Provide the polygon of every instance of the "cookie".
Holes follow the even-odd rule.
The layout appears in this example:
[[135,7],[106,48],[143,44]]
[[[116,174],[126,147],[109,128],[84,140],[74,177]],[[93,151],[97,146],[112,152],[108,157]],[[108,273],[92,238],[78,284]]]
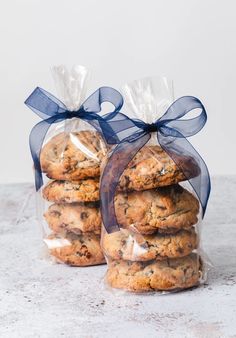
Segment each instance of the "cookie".
[[137,230],[140,234],[151,234],[158,230],[159,232],[172,233],[184,228],[188,228],[195,224],[198,220],[197,216],[199,211],[199,202],[190,192],[178,185],[174,185],[145,191],[136,191],[128,193],[120,193],[115,196],[115,207],[117,220],[121,227],[127,228],[131,226]]
[[100,174],[100,163],[106,153],[106,146],[100,134],[96,131],[85,130],[87,131],[83,131],[66,133],[61,133],[51,138],[49,142],[44,146],[41,152],[40,159],[42,170],[49,178],[59,180],[77,180],[92,177],[98,177]]
[[120,259],[132,261],[139,261],[162,260],[169,258],[175,258],[187,256],[196,248],[198,243],[196,234],[194,229],[187,230],[181,230],[175,234],[166,234],[144,235],[135,234],[128,230],[120,229],[122,230],[109,234],[105,233],[102,240],[102,247],[105,255],[115,260],[120,260]]
[[80,234],[86,232],[93,232],[100,235],[101,229],[101,218],[99,208],[92,203],[83,204],[75,203],[69,204],[52,204],[44,215],[44,216],[49,226],[55,233],[59,233],[67,231],[72,232],[76,234]]
[[199,284],[199,282],[201,275],[199,258],[196,254],[192,254],[183,258],[167,259],[162,261],[140,262],[133,262],[120,260],[116,260],[109,262],[106,278],[108,284],[113,287],[135,292],[160,291],[177,290],[189,288]]
[[98,177],[93,179],[88,179],[77,181],[50,181],[43,189],[43,197],[47,200],[52,202],[61,203],[87,202],[93,202],[99,200],[99,181]]
[[100,245],[100,237],[93,234],[76,235],[69,232],[66,236],[62,236],[58,234],[53,234],[49,235],[47,239],[44,240],[47,245],[49,249],[50,254],[56,258],[60,262],[73,266],[85,266],[101,264],[105,262],[103,254]]
[[[186,177],[169,156],[160,146],[144,146],[135,156],[128,165],[121,177],[117,189],[120,191],[138,191],[152,189],[158,187],[171,185],[186,180]],[[197,164],[193,158],[188,156],[182,155],[181,158],[181,163],[188,173],[188,177],[195,177],[201,172]],[[119,156],[125,156],[125,153],[117,156],[116,163],[119,163]]]

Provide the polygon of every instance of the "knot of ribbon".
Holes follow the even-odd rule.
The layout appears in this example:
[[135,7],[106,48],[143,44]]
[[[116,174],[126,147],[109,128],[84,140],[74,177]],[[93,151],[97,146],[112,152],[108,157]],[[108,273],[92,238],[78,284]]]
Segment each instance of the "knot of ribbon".
[[[195,192],[200,202],[202,209],[202,216],[204,217],[211,187],[209,173],[205,162],[187,139],[200,131],[206,123],[207,117],[206,111],[200,100],[192,96],[185,96],[176,100],[156,122],[149,124],[137,119],[132,119],[121,113],[116,114],[108,123],[116,136],[116,142],[113,142],[115,136],[111,133],[113,140],[108,137],[106,139],[108,143],[117,143],[117,139],[119,140],[110,157],[104,169],[101,179],[100,189],[101,211],[104,226],[108,233],[120,230],[116,217],[114,202],[116,191],[120,178],[130,162],[141,148],[151,139],[151,133],[156,132],[157,136],[157,141],[161,147],[172,159],[188,181]],[[196,117],[185,119],[181,119],[191,111],[196,109],[200,109],[200,113]],[[190,170],[189,165],[194,165],[195,171]],[[191,163],[182,160],[188,158]]]
[[156,123],[150,123],[145,124],[143,130],[144,128],[144,131],[152,133],[150,132],[156,132],[158,129],[158,124]]
[[[52,124],[65,120],[75,118],[79,118],[93,126],[98,131],[104,135],[105,139],[109,139],[109,142],[113,144],[119,142],[113,131],[110,127],[108,121],[113,118],[114,118],[121,108],[123,104],[123,99],[120,93],[116,90],[110,87],[101,87],[88,97],[77,111],[69,111],[63,103],[51,94],[41,88],[37,87],[25,101],[26,105],[42,118],[42,120],[34,126],[30,134],[30,139],[29,139],[31,154],[33,159],[35,171],[35,186],[37,191],[42,187],[43,183],[42,170],[41,171],[40,156],[41,150],[48,130]],[[108,102],[114,105],[114,110],[103,116],[98,115],[101,110],[101,106],[103,102]]]
[[75,111],[70,111],[68,110],[63,113],[60,113],[60,117],[59,115],[58,118],[62,118],[62,116],[65,120],[67,119],[78,118],[82,119],[84,114],[84,110],[80,108],[79,110]]

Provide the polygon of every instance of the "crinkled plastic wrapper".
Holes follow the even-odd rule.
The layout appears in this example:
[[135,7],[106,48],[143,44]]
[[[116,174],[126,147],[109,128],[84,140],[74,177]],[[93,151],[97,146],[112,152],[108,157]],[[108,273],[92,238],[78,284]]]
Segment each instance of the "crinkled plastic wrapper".
[[[171,158],[162,149],[157,141],[156,133],[152,133],[151,139],[133,158],[123,173],[118,184],[114,203],[116,215],[120,230],[109,234],[103,227],[101,244],[108,266],[106,277],[106,284],[113,288],[136,292],[150,292],[157,291],[161,293],[186,289],[196,286],[205,281],[207,268],[203,258],[201,247],[200,236],[201,211],[200,204],[184,175]],[[173,90],[172,83],[165,78],[159,78],[151,79],[147,78],[124,86],[123,91],[126,107],[125,114],[133,118],[137,118],[151,124],[162,116],[173,101]],[[199,174],[199,169],[194,159],[186,155],[182,155],[181,161],[193,177]],[[104,168],[109,158],[102,163]]]
[[[99,208],[99,186],[100,164],[107,152],[107,147],[101,135],[87,123],[76,117],[51,126],[41,151],[40,160],[42,171],[44,175],[44,184],[37,195],[38,218],[43,230],[44,241],[53,260],[73,266],[85,266],[101,264],[105,262],[100,245],[101,219]],[[76,66],[69,71],[63,66],[53,67],[53,74],[59,97],[69,110],[77,110],[85,100],[88,71],[82,66]]]

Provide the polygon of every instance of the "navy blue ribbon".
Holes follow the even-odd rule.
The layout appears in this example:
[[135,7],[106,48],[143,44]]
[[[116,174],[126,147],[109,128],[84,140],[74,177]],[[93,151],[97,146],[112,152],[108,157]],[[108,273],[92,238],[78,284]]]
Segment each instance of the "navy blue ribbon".
[[[120,230],[116,217],[114,203],[115,193],[121,176],[129,163],[137,153],[150,139],[152,132],[157,132],[157,140],[162,148],[173,160],[189,182],[197,195],[202,207],[202,212],[203,218],[205,213],[211,187],[209,173],[205,162],[191,144],[186,138],[194,135],[200,131],[206,123],[207,117],[206,111],[201,101],[192,96],[184,96],[175,101],[167,110],[163,116],[154,123],[148,124],[140,120],[132,119],[121,113],[115,115],[109,124],[120,141],[114,150],[103,172],[100,189],[101,211],[104,225],[108,233]],[[183,155],[191,158],[195,164],[197,173],[193,178],[191,170],[183,159]],[[187,119],[182,119],[186,114],[195,109],[200,109],[201,111],[199,115],[193,118]],[[114,137],[111,139],[108,134],[106,138],[108,143],[113,143]]]
[[[37,87],[28,98],[25,102],[25,104],[44,120],[34,126],[30,134],[30,148],[34,164],[35,172],[35,185],[37,192],[43,184],[42,172],[40,162],[40,154],[46,134],[51,125],[54,123],[60,122],[67,119],[76,118],[82,119],[94,127],[98,131],[102,133],[113,144],[118,142],[118,138],[110,127],[108,121],[113,118],[114,118],[123,105],[123,99],[120,93],[111,87],[102,87],[97,90],[87,99],[85,101],[77,111],[69,111],[63,103],[51,94],[41,88]],[[101,103],[108,102],[114,105],[114,111],[101,117],[99,113],[101,110]]]

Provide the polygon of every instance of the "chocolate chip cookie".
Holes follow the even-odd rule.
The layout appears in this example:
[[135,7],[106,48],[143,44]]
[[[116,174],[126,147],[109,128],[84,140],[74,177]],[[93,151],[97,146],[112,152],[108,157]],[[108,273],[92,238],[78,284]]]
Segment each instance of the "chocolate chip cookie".
[[[131,161],[122,175],[117,189],[120,191],[138,191],[152,189],[158,187],[171,185],[186,180],[186,177],[167,153],[158,146],[144,146]],[[188,174],[188,177],[195,177],[201,172],[197,164],[193,158],[188,156],[182,155],[181,160],[182,165]],[[116,163],[119,163],[119,156],[126,156],[125,151],[124,154],[119,154],[117,159],[115,159]]]
[[91,203],[82,204],[78,203],[72,203],[70,204],[52,204],[44,215],[44,216],[50,228],[56,233],[61,233],[67,231],[77,234],[88,232],[93,232],[100,235],[101,229],[101,218],[100,214],[99,207]]
[[117,220],[121,227],[127,228],[131,226],[137,230],[140,234],[152,234],[158,230],[159,232],[172,233],[184,228],[188,228],[195,224],[198,220],[199,204],[198,200],[189,192],[179,185],[174,185],[145,191],[138,191],[127,193],[120,193],[115,196],[115,207]]
[[162,260],[169,258],[175,258],[187,256],[196,248],[198,243],[196,234],[194,229],[192,228],[188,230],[181,230],[175,234],[140,235],[124,229],[110,234],[104,233],[102,241],[102,247],[105,255],[115,260],[120,260],[120,259],[132,261],[139,261]]
[[99,178],[89,179],[74,181],[50,181],[43,189],[43,197],[47,200],[52,202],[61,203],[87,202],[93,202],[99,200]]
[[189,288],[199,284],[199,280],[201,275],[201,271],[199,258],[196,254],[192,254],[183,258],[169,259],[160,261],[142,262],[133,262],[121,260],[115,260],[108,263],[108,269],[106,279],[108,284],[113,287],[135,292],[160,291],[177,290]]
[[106,146],[100,134],[96,131],[85,130],[87,131],[83,131],[66,133],[61,133],[51,138],[49,142],[44,146],[41,152],[40,159],[42,170],[49,178],[59,180],[77,180],[92,177],[96,177],[100,175],[100,163],[106,153]]
[[63,236],[59,234],[51,234],[48,238],[44,240],[49,249],[50,254],[56,258],[60,262],[73,266],[85,266],[101,264],[105,262],[103,254],[100,245],[100,237],[93,234],[76,235],[72,233],[67,233],[67,235]]

